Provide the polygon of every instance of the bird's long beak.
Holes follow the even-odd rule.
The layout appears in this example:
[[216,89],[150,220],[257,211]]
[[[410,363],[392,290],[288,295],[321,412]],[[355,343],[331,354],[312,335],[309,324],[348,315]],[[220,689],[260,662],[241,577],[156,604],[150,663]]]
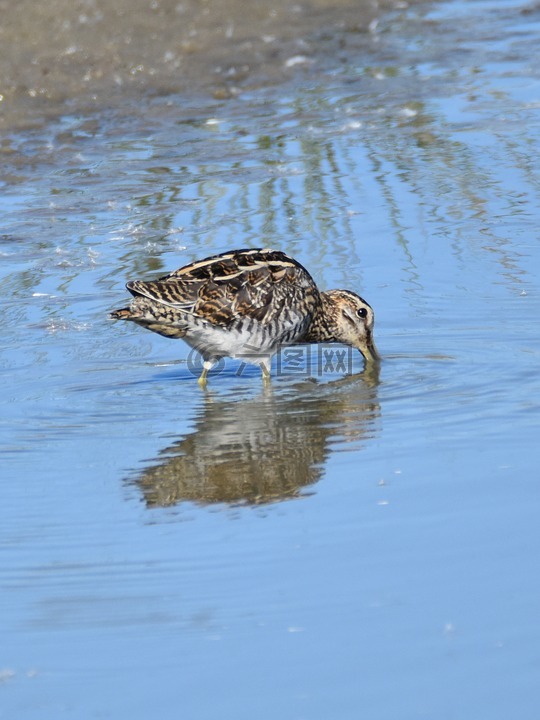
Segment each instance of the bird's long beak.
[[366,338],[361,341],[357,347],[365,359],[366,363],[379,363],[381,359],[374,342],[371,332]]

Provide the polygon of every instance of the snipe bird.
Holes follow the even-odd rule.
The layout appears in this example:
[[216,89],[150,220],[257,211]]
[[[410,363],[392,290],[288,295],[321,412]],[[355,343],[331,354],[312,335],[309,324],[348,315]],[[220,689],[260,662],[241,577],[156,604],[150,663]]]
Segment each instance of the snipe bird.
[[379,359],[373,338],[374,314],[370,305],[358,295],[348,290],[319,291],[312,277],[301,264],[283,252],[269,249],[240,249],[213,256],[187,265],[155,281],[129,281],[126,286],[133,297],[130,306],[111,312],[111,318],[131,321],[168,338],[182,338],[203,356],[203,369],[198,383],[205,386],[209,369],[223,357],[233,357],[260,365],[264,381],[269,381],[271,357],[281,348],[295,344],[339,342],[358,349],[368,363],[376,363]]

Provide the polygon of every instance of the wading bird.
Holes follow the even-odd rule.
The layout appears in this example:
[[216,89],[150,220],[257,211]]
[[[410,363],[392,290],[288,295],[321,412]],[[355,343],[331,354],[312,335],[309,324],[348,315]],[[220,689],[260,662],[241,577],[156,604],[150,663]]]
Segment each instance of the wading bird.
[[370,305],[358,295],[348,290],[319,291],[312,277],[301,264],[281,251],[266,249],[240,249],[213,256],[187,265],[155,281],[129,281],[126,286],[133,297],[129,306],[110,313],[112,318],[131,321],[168,338],[182,338],[203,356],[203,370],[198,382],[204,387],[210,369],[223,357],[232,357],[260,365],[265,383],[269,380],[271,358],[281,348],[300,343],[342,343],[360,350],[367,363],[376,363],[379,359],[373,337],[374,314]]

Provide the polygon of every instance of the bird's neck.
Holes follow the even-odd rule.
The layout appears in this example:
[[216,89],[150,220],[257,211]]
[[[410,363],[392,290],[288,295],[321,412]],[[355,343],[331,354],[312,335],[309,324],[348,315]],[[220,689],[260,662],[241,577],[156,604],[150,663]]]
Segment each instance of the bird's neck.
[[329,294],[321,291],[320,296],[321,302],[317,304],[316,309],[309,327],[306,333],[302,339],[303,342],[310,343],[336,342],[334,332],[336,308]]

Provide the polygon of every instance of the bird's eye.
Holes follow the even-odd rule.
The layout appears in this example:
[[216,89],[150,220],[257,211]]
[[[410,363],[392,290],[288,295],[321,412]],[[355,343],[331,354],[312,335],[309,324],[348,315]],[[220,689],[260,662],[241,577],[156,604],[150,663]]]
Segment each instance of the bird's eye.
[[358,309],[356,313],[359,318],[364,319],[367,317],[367,309],[363,307],[362,307]]

